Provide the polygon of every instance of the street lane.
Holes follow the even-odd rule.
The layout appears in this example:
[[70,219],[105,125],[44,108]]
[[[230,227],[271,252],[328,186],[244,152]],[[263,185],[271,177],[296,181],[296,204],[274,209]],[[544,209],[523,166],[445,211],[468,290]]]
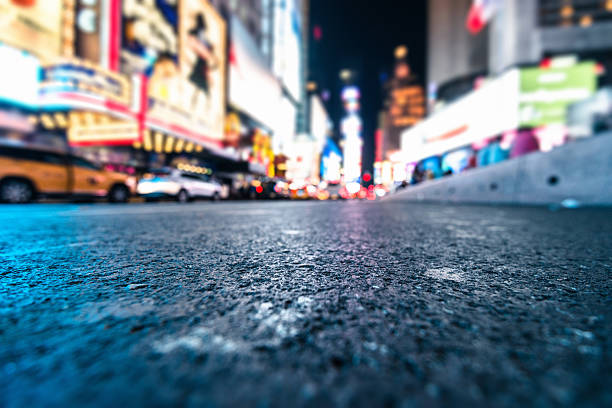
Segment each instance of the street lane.
[[612,268],[612,211],[600,209],[552,210],[541,208],[451,206],[381,202],[261,202],[173,204],[91,205],[56,205],[0,206],[0,406],[141,405],[371,406],[412,404],[514,406],[520,405],[601,406],[612,402],[610,273]]

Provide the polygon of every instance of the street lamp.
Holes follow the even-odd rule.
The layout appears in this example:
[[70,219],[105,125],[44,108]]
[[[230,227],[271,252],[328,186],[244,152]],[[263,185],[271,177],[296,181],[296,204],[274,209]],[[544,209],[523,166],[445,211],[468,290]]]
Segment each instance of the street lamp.
[[408,48],[404,45],[400,45],[396,47],[394,53],[396,59],[401,59],[406,57],[408,53]]

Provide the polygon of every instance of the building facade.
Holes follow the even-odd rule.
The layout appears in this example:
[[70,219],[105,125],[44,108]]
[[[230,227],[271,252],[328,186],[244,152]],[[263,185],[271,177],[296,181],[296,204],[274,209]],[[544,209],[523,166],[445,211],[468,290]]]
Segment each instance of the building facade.
[[[612,33],[612,1],[594,0],[497,0],[491,20],[483,30],[472,35],[466,27],[466,20],[472,1],[468,0],[429,0],[427,85],[430,99],[450,101],[472,89],[475,81],[481,76],[498,75],[510,68],[524,65],[537,64],[545,58],[570,54],[576,55],[580,59],[594,59],[605,67],[608,73],[612,67],[612,44],[610,40]],[[606,74],[600,79],[605,83],[611,82],[610,74]]]

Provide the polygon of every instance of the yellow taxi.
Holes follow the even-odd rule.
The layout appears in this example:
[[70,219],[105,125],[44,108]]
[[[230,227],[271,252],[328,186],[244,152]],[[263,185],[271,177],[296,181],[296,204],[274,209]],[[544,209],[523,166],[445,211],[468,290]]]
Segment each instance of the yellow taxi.
[[0,200],[9,203],[26,203],[41,197],[100,198],[105,198],[112,202],[127,202],[134,190],[136,181],[128,175],[107,171],[87,160],[68,154],[55,151],[27,147],[11,146],[0,146]]

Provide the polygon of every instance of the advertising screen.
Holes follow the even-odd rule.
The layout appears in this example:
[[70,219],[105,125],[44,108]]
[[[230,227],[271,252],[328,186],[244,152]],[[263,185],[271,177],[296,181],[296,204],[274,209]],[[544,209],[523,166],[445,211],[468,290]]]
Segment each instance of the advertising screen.
[[0,41],[21,49],[26,50],[42,58],[51,58],[59,55],[61,50],[61,35],[63,0],[32,0],[28,1],[0,0]]
[[276,76],[279,77],[291,95],[295,100],[299,100],[302,85],[301,74],[301,31],[300,0],[275,0],[274,11],[274,50],[273,69]]
[[0,79],[0,101],[4,101],[28,107],[36,107],[38,103],[38,95],[40,71],[40,65],[38,59],[19,50],[11,47],[0,44]]
[[534,68],[520,69],[520,81],[519,118],[521,126],[537,126],[555,124],[565,124],[568,104],[586,99],[594,94],[597,85],[595,63],[591,62],[583,62],[568,67]]
[[121,67],[122,71],[129,74],[140,73],[153,70],[153,64],[160,60],[165,61],[169,59],[176,63],[178,51],[178,38],[177,33],[178,17],[177,0],[144,1],[136,0],[123,0],[122,5],[122,36]]
[[147,75],[147,122],[150,126],[196,140],[220,142],[224,138],[225,102],[225,23],[218,13],[206,2],[198,0],[163,0],[151,1],[125,0],[123,4],[122,71],[133,74],[143,74]]
[[274,129],[273,142],[273,148],[275,153],[287,153],[287,149],[290,145],[296,133],[296,118],[297,110],[294,104],[287,97],[283,96],[281,99],[278,110],[277,120],[277,124]]
[[231,105],[247,114],[269,128],[274,128],[277,121],[278,111],[281,98],[281,90],[280,85],[274,76],[268,69],[264,58],[259,51],[256,44],[238,18],[232,16],[231,25],[231,45],[229,55],[229,101]]
[[130,102],[130,83],[126,76],[82,61],[67,59],[43,65],[41,73],[40,96],[41,104],[47,106],[58,105],[88,107],[82,104],[91,103],[102,107],[107,102],[112,102],[127,106]]
[[324,106],[320,98],[316,95],[312,95],[310,102],[310,125],[311,133],[321,149],[325,143],[326,138],[330,129],[330,121]]
[[515,69],[507,72],[495,79],[488,82],[483,86],[437,112],[402,133],[401,138],[402,160],[406,162],[417,161],[427,157],[437,155],[499,135],[506,131],[516,129],[518,125],[519,71]]
[[193,114],[199,128],[210,137],[219,140],[223,139],[223,129],[225,113],[225,85],[226,25],[222,18],[209,3],[199,0],[182,0],[180,8],[180,41],[179,64],[182,75],[188,80],[187,89],[183,89],[183,98],[188,99],[189,109]]
[[335,183],[339,182],[341,178],[341,166],[342,158],[340,150],[334,142],[330,139],[328,139],[322,154],[321,165],[321,178],[325,181]]

